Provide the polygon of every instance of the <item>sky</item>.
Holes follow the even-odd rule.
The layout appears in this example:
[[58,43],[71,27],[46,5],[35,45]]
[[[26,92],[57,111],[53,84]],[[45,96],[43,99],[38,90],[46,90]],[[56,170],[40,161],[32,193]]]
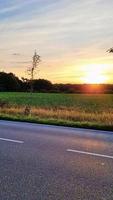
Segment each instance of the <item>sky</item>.
[[12,72],[21,77],[28,77],[27,69],[32,66],[32,58],[35,49],[36,49],[42,60],[35,76],[37,78],[44,78],[56,83],[62,82],[63,83],[103,83],[101,82],[109,83],[113,83],[113,54],[106,53],[106,50],[113,46],[113,0],[41,0],[0,0],[0,71]]

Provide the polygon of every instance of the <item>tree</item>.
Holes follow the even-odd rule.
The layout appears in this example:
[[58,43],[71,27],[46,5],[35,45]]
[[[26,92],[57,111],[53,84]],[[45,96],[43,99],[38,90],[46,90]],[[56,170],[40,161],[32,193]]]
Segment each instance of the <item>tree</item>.
[[22,81],[12,73],[10,73],[0,72],[0,91],[20,91],[22,86]]
[[[30,89],[31,97],[29,97],[31,100],[32,96],[33,90],[33,85],[34,75],[36,70],[38,66],[41,61],[40,57],[37,53],[36,50],[35,52],[32,59],[32,65],[28,70],[28,72],[30,76]],[[28,104],[25,108],[24,114],[26,115],[29,115],[31,112],[31,106],[29,102],[29,106]]]
[[106,51],[109,53],[113,53],[113,47],[109,49]]
[[51,82],[47,80],[43,79],[39,79],[37,80],[33,80],[33,89],[34,91],[45,92],[50,92],[53,88],[53,86]]
[[32,59],[32,65],[28,70],[28,72],[30,76],[31,92],[32,94],[33,91],[33,83],[35,72],[38,66],[41,61],[40,57],[37,53],[36,50]]

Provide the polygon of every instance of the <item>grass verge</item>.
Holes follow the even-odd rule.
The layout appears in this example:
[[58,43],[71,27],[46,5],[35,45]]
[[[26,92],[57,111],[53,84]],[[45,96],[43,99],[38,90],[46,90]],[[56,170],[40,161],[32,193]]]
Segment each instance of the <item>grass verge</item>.
[[36,123],[50,125],[64,126],[68,127],[81,128],[89,129],[100,130],[109,131],[113,131],[113,125],[107,125],[90,122],[81,122],[75,121],[77,122],[72,121],[55,119],[42,119],[31,116],[28,117],[24,116],[23,117],[19,115],[14,116],[14,115],[5,114],[4,116],[4,114],[0,114],[0,120],[7,120],[14,121],[25,122]]

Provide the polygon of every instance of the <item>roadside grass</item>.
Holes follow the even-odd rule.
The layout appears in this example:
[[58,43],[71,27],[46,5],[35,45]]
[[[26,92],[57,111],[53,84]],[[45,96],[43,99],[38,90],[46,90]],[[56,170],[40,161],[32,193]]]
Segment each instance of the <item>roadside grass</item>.
[[[97,95],[99,94],[93,95],[87,95],[79,94],[81,95],[73,94],[54,94],[34,93],[31,98],[30,93],[0,93],[0,101],[2,101],[7,102],[7,106],[1,106],[0,109],[0,119],[11,119],[19,121],[26,121],[39,123],[61,125],[75,127],[89,128],[105,130],[113,130],[113,95],[107,94],[109,95]],[[25,112],[24,114],[26,104],[27,105],[31,105],[31,113],[29,116],[25,116]]]
[[3,115],[5,114],[0,114],[0,120],[7,120],[16,121],[25,122],[36,123],[50,125],[64,126],[68,127],[81,128],[91,129],[98,130],[113,131],[113,125],[108,125],[91,122],[78,122],[62,120],[58,119],[60,120],[51,119],[53,118],[47,119],[48,118],[44,119],[46,118],[41,119],[36,117],[30,116],[29,117],[16,115],[14,115],[16,116],[7,114]]

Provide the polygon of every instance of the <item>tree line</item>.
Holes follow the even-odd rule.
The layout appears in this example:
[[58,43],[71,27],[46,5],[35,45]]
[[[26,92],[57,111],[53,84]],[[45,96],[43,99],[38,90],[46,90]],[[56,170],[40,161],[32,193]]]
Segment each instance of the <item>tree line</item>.
[[[62,84],[64,83],[58,84],[54,84],[48,80],[42,79],[34,79],[36,80],[32,80],[33,92],[42,92],[67,93],[113,93],[113,84]],[[23,78],[20,79],[12,73],[10,73],[0,72],[0,92],[29,92],[30,90],[31,80],[30,80]]]

